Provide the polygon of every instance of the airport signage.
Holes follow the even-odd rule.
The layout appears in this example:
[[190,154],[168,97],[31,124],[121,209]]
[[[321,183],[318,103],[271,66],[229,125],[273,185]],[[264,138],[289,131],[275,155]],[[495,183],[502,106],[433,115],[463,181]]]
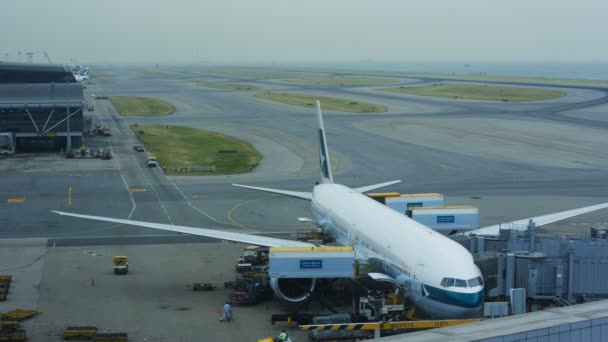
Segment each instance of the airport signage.
[[300,269],[321,269],[323,264],[322,260],[300,260]]
[[448,215],[446,216],[437,216],[437,223],[454,223],[455,221],[455,216],[453,215]]

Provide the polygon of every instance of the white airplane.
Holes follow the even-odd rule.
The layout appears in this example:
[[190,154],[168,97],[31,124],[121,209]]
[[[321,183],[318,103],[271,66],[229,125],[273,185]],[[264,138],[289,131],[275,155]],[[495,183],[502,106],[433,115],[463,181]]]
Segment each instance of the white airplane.
[[[318,132],[320,152],[321,181],[309,192],[300,192],[234,184],[239,187],[285,195],[311,201],[313,219],[300,218],[299,221],[313,221],[339,244],[354,247],[358,258],[379,264],[383,273],[369,273],[370,277],[378,281],[389,281],[400,287],[405,295],[422,311],[435,318],[461,318],[475,315],[479,312],[484,300],[484,285],[482,275],[469,251],[453,240],[368,197],[361,193],[401,182],[393,181],[351,189],[333,182],[330,162],[320,105],[317,100]],[[231,241],[274,247],[314,246],[311,243],[233,232],[77,214],[53,211],[57,214],[204,236]],[[282,299],[293,302],[306,300],[315,288],[315,279],[295,279],[273,278],[270,283],[275,294]],[[608,202],[599,205],[533,218],[537,226],[608,207]],[[467,233],[498,234],[499,226],[492,226]],[[516,221],[527,223],[529,219]]]
[[85,80],[90,78],[89,73],[89,69],[91,68],[87,67],[79,66],[70,64],[69,66],[75,78],[78,82],[81,82]]

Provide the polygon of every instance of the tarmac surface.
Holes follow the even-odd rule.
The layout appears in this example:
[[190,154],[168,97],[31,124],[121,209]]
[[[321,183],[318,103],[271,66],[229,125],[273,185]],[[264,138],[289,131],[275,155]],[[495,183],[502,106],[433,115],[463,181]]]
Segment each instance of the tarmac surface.
[[[389,111],[379,114],[359,114],[323,111],[336,182],[352,187],[402,178],[403,183],[380,190],[405,193],[442,192],[448,205],[474,205],[479,207],[481,226],[606,202],[608,190],[608,109],[608,89],[558,86],[568,96],[554,100],[519,103],[455,100],[386,93],[369,86],[320,86],[290,83],[281,79],[259,79],[225,76],[193,68],[170,68],[158,70],[111,69],[102,81],[87,85],[87,100],[95,103],[94,119],[112,127],[112,137],[87,138],[88,146],[112,149],[114,160],[67,160],[58,155],[20,155],[0,161],[0,215],[3,219],[0,230],[0,273],[12,273],[18,283],[6,302],[0,303],[0,311],[14,307],[38,309],[44,313],[30,322],[32,335],[51,342],[66,324],[93,324],[108,330],[125,330],[138,341],[198,340],[196,336],[209,335],[221,340],[251,340],[278,333],[284,325],[269,326],[269,313],[260,306],[247,309],[247,318],[237,330],[216,323],[215,310],[227,298],[223,292],[195,293],[184,288],[187,283],[230,279],[233,263],[242,246],[168,232],[61,217],[50,212],[54,210],[208,228],[275,233],[291,232],[306,227],[294,218],[310,215],[309,202],[230,187],[235,182],[309,192],[318,177],[316,122],[313,109],[277,103],[252,96],[259,91],[300,92],[350,98],[386,105]],[[181,176],[165,177],[160,168],[146,168],[145,153],[135,152],[131,146],[140,143],[127,125],[136,124],[182,125],[221,132],[251,142],[264,157],[252,174],[197,177]],[[92,100],[91,94],[152,96],[174,104],[177,112],[163,117],[120,117],[108,100]],[[608,228],[608,210],[602,210],[543,228],[575,236],[591,227]],[[111,255],[124,252],[133,260],[134,274],[116,278],[111,272]],[[202,80],[254,84],[262,89],[251,91],[210,89],[195,84]],[[398,78],[394,86],[431,83],[438,80]],[[93,250],[102,254],[94,257],[83,252]]]

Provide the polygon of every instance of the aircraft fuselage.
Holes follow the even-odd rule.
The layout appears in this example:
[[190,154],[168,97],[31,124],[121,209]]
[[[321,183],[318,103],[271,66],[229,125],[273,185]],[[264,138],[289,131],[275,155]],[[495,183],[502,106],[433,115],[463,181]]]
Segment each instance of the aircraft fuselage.
[[[382,271],[401,286],[406,296],[417,306],[432,317],[443,318],[453,318],[468,317],[479,313],[483,300],[483,282],[478,285],[471,281],[472,286],[468,286],[467,280],[481,279],[481,273],[473,261],[472,255],[459,244],[437,232],[347,187],[336,184],[319,184],[313,189],[312,200],[312,211],[316,222],[326,222],[325,229],[328,234],[334,237],[339,244],[355,246],[358,257],[381,265]],[[465,281],[464,286],[446,286],[445,279]]]

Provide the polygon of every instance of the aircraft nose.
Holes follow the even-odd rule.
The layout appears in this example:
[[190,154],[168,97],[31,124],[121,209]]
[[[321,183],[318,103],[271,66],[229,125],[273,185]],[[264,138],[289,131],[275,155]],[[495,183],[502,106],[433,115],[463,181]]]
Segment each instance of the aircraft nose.
[[469,293],[465,293],[453,291],[446,290],[428,286],[424,287],[430,298],[447,304],[463,307],[471,308],[478,307],[483,302],[484,296],[484,292],[482,288],[479,292]]

